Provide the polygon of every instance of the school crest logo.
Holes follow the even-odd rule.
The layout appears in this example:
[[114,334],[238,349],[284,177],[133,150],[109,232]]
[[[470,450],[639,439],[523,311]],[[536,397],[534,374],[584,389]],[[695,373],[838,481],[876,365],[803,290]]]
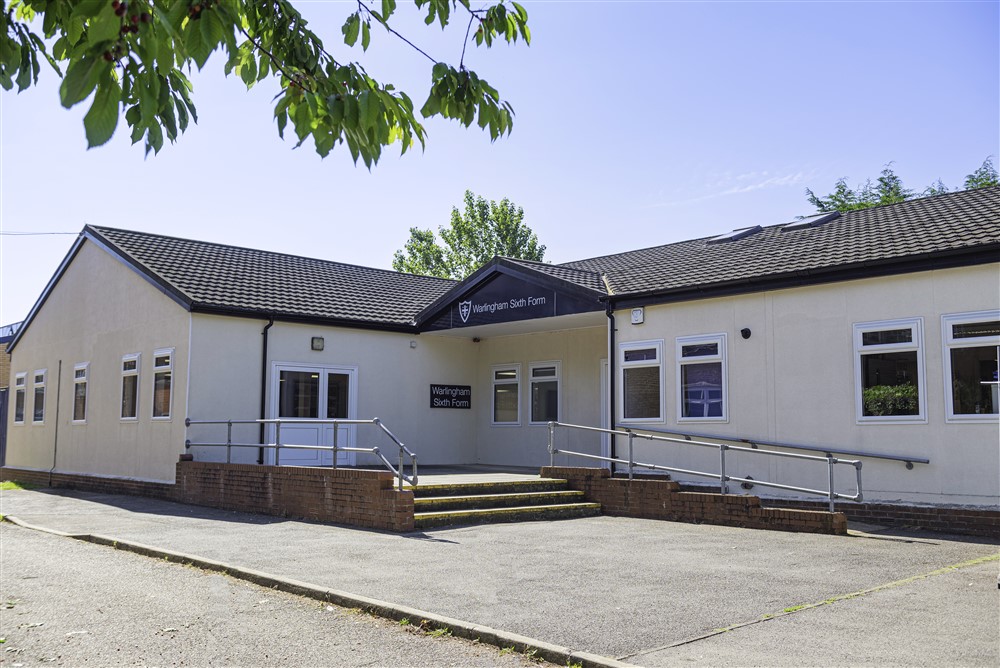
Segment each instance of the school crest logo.
[[463,323],[466,323],[468,319],[471,312],[471,301],[464,301],[459,303],[459,312]]

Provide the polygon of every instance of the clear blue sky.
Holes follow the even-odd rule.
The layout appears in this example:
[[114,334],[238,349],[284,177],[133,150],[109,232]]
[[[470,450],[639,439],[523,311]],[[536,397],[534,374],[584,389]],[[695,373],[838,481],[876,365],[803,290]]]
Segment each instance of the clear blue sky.
[[[46,72],[35,90],[0,95],[0,199],[0,324],[24,318],[75,238],[71,236],[11,236],[10,232],[77,232],[88,222],[388,268],[412,226],[438,229],[468,188],[492,200],[507,197],[525,208],[527,222],[549,248],[545,259],[560,262],[710,235],[749,225],[781,223],[810,212],[804,188],[827,194],[840,176],[854,184],[876,175],[889,160],[907,186],[920,191],[939,177],[953,189],[988,156],[1000,154],[1000,14],[998,2],[524,2],[533,32],[533,44],[472,51],[466,63],[500,90],[517,112],[513,135],[492,145],[485,133],[439,121],[427,121],[428,149],[403,156],[391,148],[371,173],[338,149],[326,160],[277,138],[270,102],[278,84],[265,82],[248,94],[238,79],[222,77],[223,55],[215,54],[194,81],[200,123],[155,157],[144,159],[142,145],[131,146],[123,121],[110,145],[87,151],[81,120],[89,102],[67,112],[58,105],[57,78]],[[419,107],[425,98],[430,64],[390,36],[374,30],[372,49],[358,56],[373,76],[408,89]],[[344,59],[340,28],[351,2],[297,2],[334,53]],[[444,32],[409,20],[400,29],[438,59],[457,61],[465,25]]]

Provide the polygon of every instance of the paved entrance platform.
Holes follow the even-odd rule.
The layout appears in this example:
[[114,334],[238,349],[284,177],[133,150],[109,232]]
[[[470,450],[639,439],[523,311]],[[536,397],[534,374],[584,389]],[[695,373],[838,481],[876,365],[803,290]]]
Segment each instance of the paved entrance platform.
[[[463,466],[426,466],[418,468],[418,486],[429,485],[482,483],[539,480],[539,467],[522,467],[475,465],[465,465]],[[407,483],[404,488],[413,489]]]
[[994,666],[1000,664],[1000,601],[997,578],[1000,550],[995,542],[939,534],[891,532],[874,527],[846,536],[789,533],[611,517],[450,528],[399,535],[244,514],[131,497],[44,490],[12,490],[0,495],[0,512],[36,526],[74,533],[90,533],[175,551],[398,604],[641,665],[831,665]]

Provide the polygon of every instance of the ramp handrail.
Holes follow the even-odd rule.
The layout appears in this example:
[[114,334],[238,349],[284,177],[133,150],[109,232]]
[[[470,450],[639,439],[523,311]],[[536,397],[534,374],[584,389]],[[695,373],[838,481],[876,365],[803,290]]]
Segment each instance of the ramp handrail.
[[[418,483],[417,456],[385,426],[378,417],[370,419],[261,419],[239,420],[195,420],[187,418],[184,425],[189,428],[193,425],[227,425],[227,433],[226,442],[196,442],[186,439],[185,446],[188,450],[193,447],[226,447],[226,463],[231,463],[232,448],[238,447],[274,449],[275,454],[275,465],[280,466],[280,453],[282,449],[332,451],[331,468],[337,469],[337,452],[362,452],[376,455],[387,469],[391,471],[398,481],[398,489],[402,491],[404,481],[415,487]],[[367,447],[338,446],[339,425],[376,425],[398,448],[398,467],[395,467],[377,446]],[[284,424],[334,425],[332,446],[285,444],[281,443],[281,426]],[[264,425],[275,425],[275,443],[240,443],[232,441],[232,426],[245,424]],[[411,466],[411,476],[405,475],[405,458],[409,458]]]
[[[728,494],[728,481],[744,482],[748,479],[728,475],[726,467],[726,452],[733,451],[793,459],[827,462],[828,470],[828,490],[819,490],[752,479],[752,484],[767,487],[828,497],[830,513],[834,511],[834,503],[837,498],[860,502],[863,498],[862,490],[861,461],[837,458],[828,452],[824,457],[729,445],[724,443],[712,443],[682,438],[673,438],[640,432],[627,428],[623,430],[610,429],[550,421],[548,425],[548,448],[550,455],[550,465],[554,466],[555,454],[563,454],[627,465],[628,477],[632,480],[635,467],[653,470],[660,470],[720,480],[720,492],[724,495]],[[635,438],[653,441],[714,448],[719,451],[719,473],[704,472],[635,461],[633,442]],[[628,441],[628,460],[555,448],[555,428],[566,428],[626,437]],[[852,465],[856,472],[856,494],[844,494],[836,492],[834,484],[834,464]]]

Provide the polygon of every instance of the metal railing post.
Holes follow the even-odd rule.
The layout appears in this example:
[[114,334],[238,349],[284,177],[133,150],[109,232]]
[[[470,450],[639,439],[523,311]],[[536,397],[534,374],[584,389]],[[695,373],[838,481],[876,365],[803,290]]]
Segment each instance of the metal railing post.
[[726,471],[726,462],[725,455],[728,445],[724,444],[719,444],[720,456],[720,489],[722,495],[726,495],[728,491]]
[[404,462],[404,448],[402,443],[399,443],[398,460],[398,491],[403,491]]
[[550,456],[550,466],[554,468],[554,434],[555,424],[552,420],[548,424],[548,449]]
[[857,497],[855,501],[860,503],[863,499],[862,482],[862,476],[861,472],[862,466],[862,461],[856,461],[854,465],[856,470],[857,488]]
[[231,463],[231,456],[232,434],[232,421],[231,419],[227,421],[227,428],[226,461],[227,465]]
[[332,468],[337,469],[338,447],[339,424],[334,421],[333,445],[332,462]]
[[280,435],[281,421],[279,420],[275,422],[275,437],[274,460],[274,465],[279,467],[280,455]]
[[633,443],[634,435],[631,430],[627,430],[628,436],[628,479],[633,480],[634,464],[634,460]]
[[827,454],[829,484],[829,510],[831,513],[835,511],[834,470],[835,459],[831,454]]

